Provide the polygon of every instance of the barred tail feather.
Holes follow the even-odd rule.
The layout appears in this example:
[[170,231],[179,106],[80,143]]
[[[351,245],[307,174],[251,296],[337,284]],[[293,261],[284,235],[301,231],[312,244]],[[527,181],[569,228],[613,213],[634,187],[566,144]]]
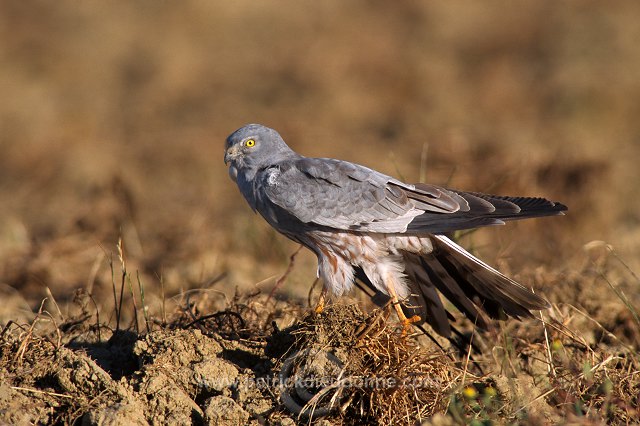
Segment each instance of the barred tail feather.
[[[445,337],[451,337],[453,316],[445,307],[441,299],[440,294],[450,301],[453,305],[480,328],[489,329],[491,319],[504,319],[508,316],[516,318],[532,317],[531,310],[540,310],[549,307],[548,302],[528,289],[472,255],[447,237],[438,235],[433,237],[434,251],[428,255],[404,252],[405,272],[411,293],[403,302],[403,309],[407,317],[418,315],[439,334]],[[366,281],[366,274],[356,273],[357,277],[375,291],[374,287]],[[380,305],[389,299],[385,295],[377,294],[375,298]]]

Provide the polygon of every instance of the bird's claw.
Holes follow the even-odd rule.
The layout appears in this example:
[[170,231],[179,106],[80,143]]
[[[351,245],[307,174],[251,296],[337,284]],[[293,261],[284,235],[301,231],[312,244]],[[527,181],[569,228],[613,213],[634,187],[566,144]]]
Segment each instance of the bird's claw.
[[321,314],[324,310],[327,299],[327,294],[328,290],[324,286],[321,292],[317,303],[315,308],[314,309],[315,314]]
[[410,318],[406,318],[402,319],[402,336],[405,337],[407,336],[413,324],[420,321],[421,317],[417,315],[415,315]]

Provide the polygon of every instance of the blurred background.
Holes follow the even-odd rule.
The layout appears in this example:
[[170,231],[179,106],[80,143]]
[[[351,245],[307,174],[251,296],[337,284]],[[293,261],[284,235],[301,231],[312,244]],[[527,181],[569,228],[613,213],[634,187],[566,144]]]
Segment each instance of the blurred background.
[[[283,273],[296,246],[275,233],[245,204],[222,162],[224,138],[236,128],[253,121],[276,128],[293,148],[304,155],[340,158],[357,162],[412,182],[420,180],[466,190],[513,195],[545,196],[569,205],[569,215],[478,231],[462,241],[485,259],[517,277],[531,270],[574,271],[590,258],[582,247],[593,240],[606,240],[634,268],[640,251],[640,48],[640,2],[524,2],[296,1],[251,1],[215,2],[197,1],[88,2],[9,1],[0,3],[0,286],[1,320],[29,314],[50,291],[63,310],[79,287],[88,290],[103,309],[113,304],[111,261],[119,283],[118,237],[122,237],[128,270],[145,285],[146,303],[157,310],[162,282],[167,300],[189,289],[212,287],[231,294],[235,289],[272,288],[275,278]],[[304,252],[277,296],[304,303],[315,274],[315,257]]]

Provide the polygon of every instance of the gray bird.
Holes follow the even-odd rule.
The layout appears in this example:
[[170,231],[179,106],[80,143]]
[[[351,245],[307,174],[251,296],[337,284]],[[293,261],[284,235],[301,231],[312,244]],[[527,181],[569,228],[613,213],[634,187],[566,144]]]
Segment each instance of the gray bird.
[[508,220],[563,214],[567,206],[541,198],[496,196],[455,190],[422,183],[409,184],[366,167],[345,161],[325,158],[307,158],[293,151],[276,131],[258,124],[249,124],[233,132],[226,140],[224,160],[229,166],[229,173],[252,209],[257,212],[276,230],[314,252],[318,259],[318,275],[324,283],[316,311],[322,311],[328,293],[338,296],[352,289],[356,277],[376,292],[377,300],[390,300],[406,331],[412,323],[421,324],[426,321],[440,335],[450,338],[452,317],[443,304],[438,291],[480,328],[488,328],[490,319],[531,317],[531,311],[549,307],[545,300],[472,255],[443,234],[451,231],[501,224]]

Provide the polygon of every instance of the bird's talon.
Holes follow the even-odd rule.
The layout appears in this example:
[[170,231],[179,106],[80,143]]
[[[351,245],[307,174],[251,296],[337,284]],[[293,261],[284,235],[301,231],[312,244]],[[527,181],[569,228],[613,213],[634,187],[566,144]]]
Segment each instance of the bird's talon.
[[406,337],[411,329],[413,324],[420,321],[421,317],[417,315],[415,315],[410,318],[406,318],[402,320],[402,334],[401,332],[402,337]]
[[314,309],[315,314],[321,314],[324,310],[327,299],[327,294],[328,290],[324,287],[323,287],[317,303],[315,308]]
[[417,322],[421,321],[421,317],[419,315],[415,315],[406,320],[409,324],[410,325]]

